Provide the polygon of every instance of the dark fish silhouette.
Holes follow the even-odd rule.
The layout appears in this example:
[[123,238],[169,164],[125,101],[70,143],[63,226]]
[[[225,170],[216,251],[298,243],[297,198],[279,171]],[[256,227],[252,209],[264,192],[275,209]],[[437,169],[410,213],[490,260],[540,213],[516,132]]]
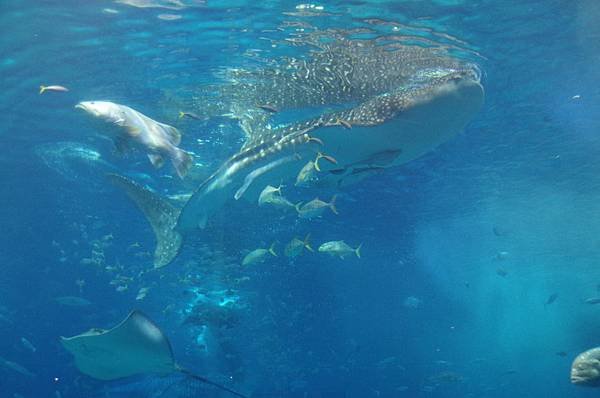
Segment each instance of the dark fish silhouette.
[[554,293],[549,296],[544,305],[546,306],[551,304],[554,303],[559,296],[559,294],[558,293]]

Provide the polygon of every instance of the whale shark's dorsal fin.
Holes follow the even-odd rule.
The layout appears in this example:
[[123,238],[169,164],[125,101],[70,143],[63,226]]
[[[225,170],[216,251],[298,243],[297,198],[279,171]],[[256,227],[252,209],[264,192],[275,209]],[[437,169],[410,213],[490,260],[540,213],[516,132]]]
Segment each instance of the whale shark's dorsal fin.
[[129,197],[144,214],[151,225],[155,235],[157,243],[154,255],[154,264],[155,268],[160,268],[170,263],[177,255],[181,246],[182,240],[182,236],[174,229],[181,211],[151,191],[135,182],[123,176],[115,174],[109,174],[108,178],[113,184],[122,188]]

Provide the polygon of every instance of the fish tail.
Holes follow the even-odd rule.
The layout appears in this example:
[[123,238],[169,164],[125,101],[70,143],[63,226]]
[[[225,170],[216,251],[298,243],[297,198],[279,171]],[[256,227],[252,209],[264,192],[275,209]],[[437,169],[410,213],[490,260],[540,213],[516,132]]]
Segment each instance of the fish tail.
[[175,148],[171,155],[171,161],[176,170],[177,173],[180,178],[183,179],[191,167],[193,160],[191,155],[185,151],[179,148]]
[[337,195],[334,194],[329,204],[329,206],[331,210],[334,214],[339,215],[339,213],[335,205],[335,200],[336,202]]
[[219,389],[227,392],[235,396],[242,398],[249,398],[248,396],[238,392],[230,388],[199,375],[195,374],[184,368],[178,365],[175,365],[175,369],[185,375],[191,378],[215,387]]
[[361,254],[360,250],[361,250],[363,244],[362,243],[355,249],[355,253],[357,257],[358,258],[360,259],[361,258]]
[[309,241],[310,237],[310,233],[308,233],[305,238],[303,244],[304,242],[304,247],[311,252],[314,252],[314,250],[310,245]]
[[41,95],[42,94],[46,91],[47,87],[42,85],[43,86],[40,86],[39,94]]
[[301,206],[303,202],[301,201],[294,205],[294,206],[297,212],[300,213],[301,211]]
[[324,157],[324,155],[320,152],[318,152],[316,157],[313,163],[314,163],[314,167],[316,171],[320,172],[321,170],[318,163],[320,159]]
[[174,207],[169,203],[148,189],[129,179],[120,175],[114,174],[109,174],[108,179],[115,185],[123,189],[128,196],[143,213],[153,229],[157,243],[154,255],[154,267],[159,268],[171,263],[179,253],[183,238],[175,229],[180,210]]
[[276,257],[277,257],[277,253],[275,252],[274,248],[276,244],[276,242],[273,242],[270,247],[268,251],[269,251],[270,254]]
[[179,111],[179,119],[183,118],[185,115],[186,114],[182,111]]

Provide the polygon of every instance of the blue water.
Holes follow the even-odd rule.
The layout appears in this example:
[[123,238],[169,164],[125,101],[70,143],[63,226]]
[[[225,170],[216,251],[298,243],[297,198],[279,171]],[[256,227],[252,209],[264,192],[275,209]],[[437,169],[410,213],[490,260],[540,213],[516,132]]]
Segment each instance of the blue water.
[[[184,1],[183,9],[143,8],[110,1],[1,0],[0,7],[0,166],[2,181],[0,188],[0,357],[25,367],[33,376],[0,365],[0,397],[156,397],[230,396],[186,380],[149,376],[104,383],[82,375],[58,340],[95,327],[112,328],[133,309],[143,310],[169,337],[178,362],[195,372],[255,397],[596,397],[599,391],[569,384],[570,364],[578,353],[599,345],[600,308],[582,302],[600,294],[599,206],[600,94],[600,6],[595,0],[462,0],[320,2],[315,16],[294,15],[298,4],[285,1]],[[164,195],[190,192],[244,142],[240,127],[229,118],[177,119],[180,110],[204,113],[198,105],[202,87],[218,81],[222,69],[254,65],[253,54],[263,57],[302,56],[300,48],[272,44],[295,32],[289,21],[307,23],[319,29],[372,28],[375,34],[391,34],[391,30],[461,49],[456,52],[481,66],[486,96],[483,108],[460,134],[423,157],[341,190],[338,201],[339,217],[330,214],[310,223],[236,202],[209,233],[189,237],[179,258],[163,270],[151,270],[154,238],[146,221],[125,195],[106,181],[105,174],[118,171]],[[109,141],[96,135],[97,126],[73,107],[78,101],[97,99],[126,104],[183,132],[182,148],[195,152],[195,168],[183,182],[172,176],[170,166],[154,171],[143,152],[119,157]],[[362,258],[338,259],[308,252],[291,262],[282,255],[244,270],[239,264],[247,251],[277,241],[279,252],[292,237],[309,234],[314,244],[342,238],[352,246],[362,243]],[[88,306],[65,306],[55,300],[66,295],[86,298]],[[66,85],[70,91],[38,95],[39,85]],[[185,321],[194,307],[204,319]],[[150,287],[145,299],[135,300],[141,287]],[[160,14],[179,15],[181,19],[161,20]],[[20,341],[23,337],[36,347],[35,353]],[[390,24],[374,25],[372,19],[383,19]],[[543,305],[556,292],[556,302]]]

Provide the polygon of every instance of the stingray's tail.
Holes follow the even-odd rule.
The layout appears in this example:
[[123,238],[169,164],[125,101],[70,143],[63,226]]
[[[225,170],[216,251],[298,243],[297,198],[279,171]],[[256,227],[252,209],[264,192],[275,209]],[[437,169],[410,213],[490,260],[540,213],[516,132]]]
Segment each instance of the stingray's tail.
[[201,382],[211,385],[224,391],[226,391],[238,397],[245,398],[249,398],[249,397],[218,383],[205,378],[201,376],[195,374],[191,372],[186,369],[180,367],[176,367],[180,372],[185,375]]
[[114,174],[109,174],[108,177],[113,184],[122,188],[129,197],[144,214],[151,225],[156,238],[157,244],[154,255],[154,264],[155,268],[159,268],[169,264],[178,255],[182,242],[182,236],[174,229],[181,211],[153,192],[130,179],[120,175]]

